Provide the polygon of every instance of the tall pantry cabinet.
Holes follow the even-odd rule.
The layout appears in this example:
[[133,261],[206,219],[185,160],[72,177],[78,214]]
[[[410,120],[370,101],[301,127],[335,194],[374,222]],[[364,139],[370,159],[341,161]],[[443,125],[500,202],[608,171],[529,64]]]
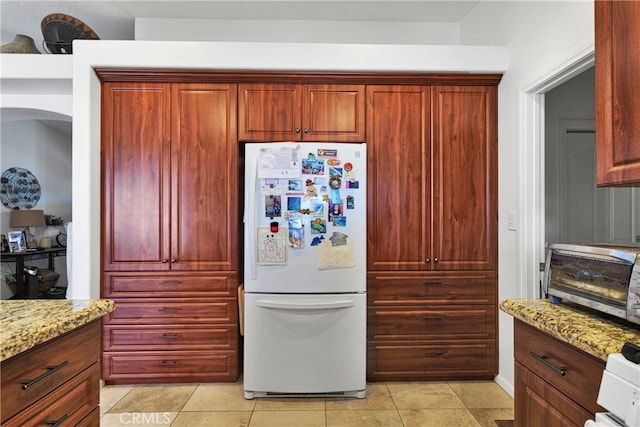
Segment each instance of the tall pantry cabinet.
[[102,75],[102,206],[103,272],[102,296],[116,301],[116,309],[104,321],[103,378],[109,383],[232,381],[238,377],[238,309],[237,305],[238,267],[238,172],[236,123],[237,93],[235,84],[139,82],[113,79],[107,73]]
[[367,87],[367,127],[369,187],[376,189],[368,194],[368,379],[373,380],[460,378],[491,378],[496,374],[497,336],[497,87],[498,79],[487,84],[427,85],[372,85]]

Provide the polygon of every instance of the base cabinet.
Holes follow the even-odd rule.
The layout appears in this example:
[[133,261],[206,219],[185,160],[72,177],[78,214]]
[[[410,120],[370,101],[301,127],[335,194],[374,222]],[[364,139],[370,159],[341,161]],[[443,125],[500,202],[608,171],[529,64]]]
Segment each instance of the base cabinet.
[[1,363],[1,391],[2,399],[1,410],[2,426],[63,425],[99,426],[100,378],[100,352],[101,322],[98,320],[29,350]]
[[549,427],[553,426],[582,427],[586,420],[593,419],[595,412],[605,412],[603,408],[599,407],[596,402],[605,362],[595,358],[516,319],[514,332],[515,340],[515,427]]

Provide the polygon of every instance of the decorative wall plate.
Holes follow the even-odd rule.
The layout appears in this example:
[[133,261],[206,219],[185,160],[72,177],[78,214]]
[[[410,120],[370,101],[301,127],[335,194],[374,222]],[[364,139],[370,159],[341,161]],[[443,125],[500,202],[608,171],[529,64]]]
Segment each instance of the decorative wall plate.
[[45,16],[41,22],[41,29],[44,39],[44,45],[49,52],[56,54],[72,54],[72,43],[74,39],[99,39],[98,35],[87,25],[79,19],[72,16],[61,13],[55,13]]
[[20,209],[33,209],[37,204],[41,195],[41,187],[38,180],[29,170],[17,167],[13,167],[4,171],[0,179],[0,200],[4,206],[11,210]]

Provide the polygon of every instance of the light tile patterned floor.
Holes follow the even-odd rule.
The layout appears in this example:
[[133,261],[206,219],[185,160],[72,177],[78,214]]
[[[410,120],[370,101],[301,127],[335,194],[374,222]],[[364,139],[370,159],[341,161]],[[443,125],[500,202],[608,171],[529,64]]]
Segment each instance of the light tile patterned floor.
[[128,386],[106,386],[101,389],[101,427],[122,426],[223,427],[372,427],[376,426],[387,427],[496,427],[496,420],[513,420],[513,400],[503,389],[492,381],[479,382],[436,382],[368,383],[366,399],[308,398],[259,398],[245,401],[241,382],[228,384],[223,383],[209,384]]

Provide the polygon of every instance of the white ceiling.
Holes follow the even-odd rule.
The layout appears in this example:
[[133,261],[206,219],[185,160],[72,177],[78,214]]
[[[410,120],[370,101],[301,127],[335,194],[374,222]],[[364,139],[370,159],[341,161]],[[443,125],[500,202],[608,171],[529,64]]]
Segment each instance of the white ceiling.
[[25,0],[0,0],[0,44],[9,43],[16,34],[24,34],[33,38],[38,48],[42,51],[42,36],[39,24],[45,16],[52,13],[64,13],[78,18],[94,30],[101,39],[125,40],[134,38],[134,17],[157,18],[183,18],[257,20],[313,20],[393,22],[437,22],[458,23],[479,2],[456,0],[443,1],[359,0],[333,1],[329,0],[276,1],[268,0],[211,0],[207,1],[145,0],[116,1],[110,0],[81,0],[59,1]]

